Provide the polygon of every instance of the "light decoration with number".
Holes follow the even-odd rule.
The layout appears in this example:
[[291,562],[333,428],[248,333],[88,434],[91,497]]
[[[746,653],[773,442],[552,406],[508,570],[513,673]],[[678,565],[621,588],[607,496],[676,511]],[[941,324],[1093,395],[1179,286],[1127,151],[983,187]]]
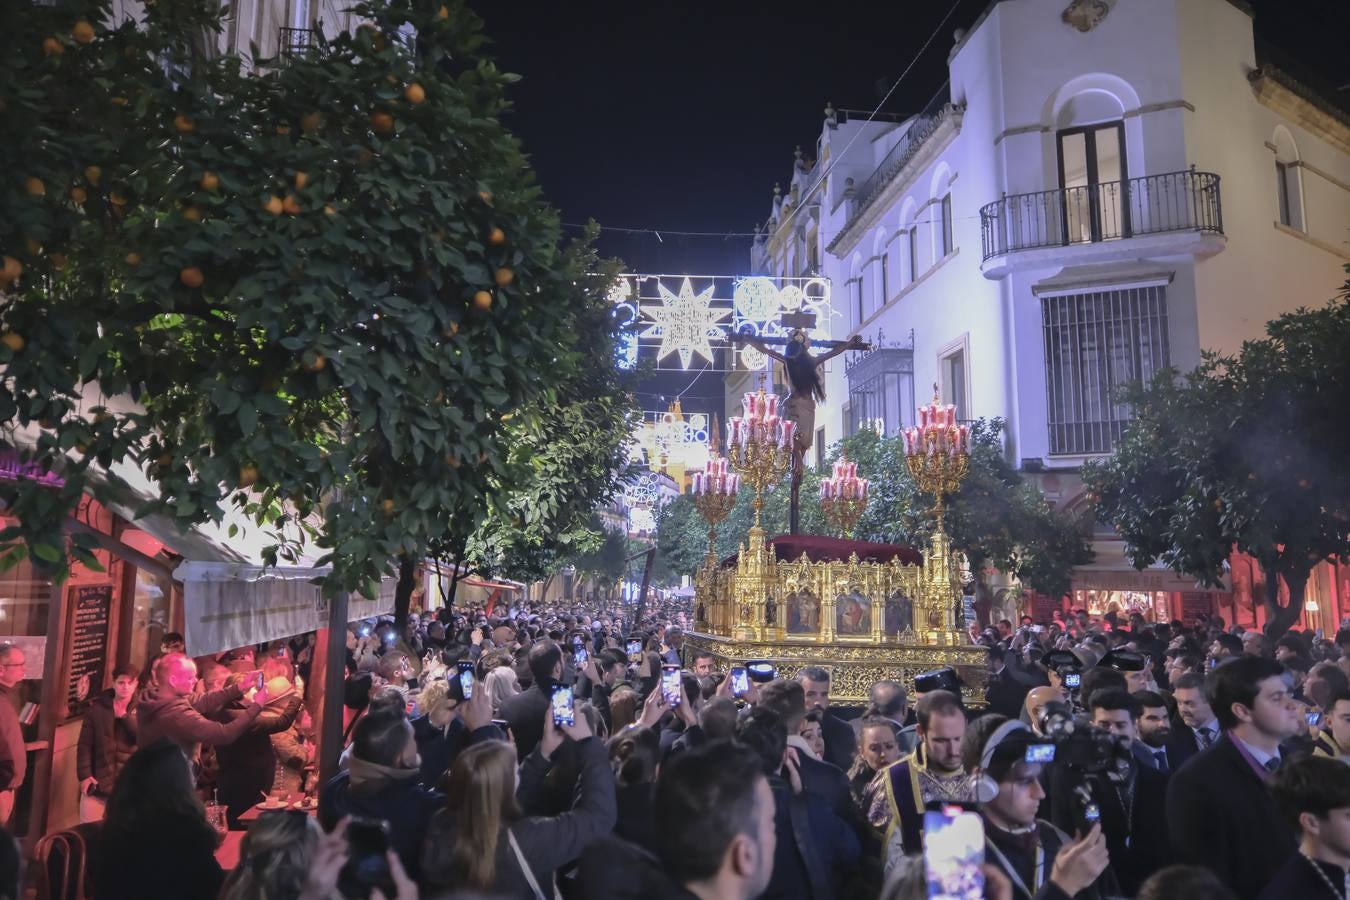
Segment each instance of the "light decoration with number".
[[638,336],[635,329],[639,317],[638,308],[632,297],[632,284],[628,278],[620,277],[608,293],[608,300],[614,304],[614,318],[619,330],[616,340],[617,365],[623,369],[632,369],[637,363],[639,347]]
[[832,477],[822,480],[820,487],[820,499],[822,510],[828,524],[840,532],[843,537],[851,536],[868,502],[869,481],[857,476],[857,464],[848,460],[844,453],[834,465]]
[[678,294],[673,293],[663,284],[657,283],[663,305],[643,307],[640,311],[654,322],[641,333],[641,337],[658,337],[661,343],[657,355],[659,360],[678,353],[682,368],[688,369],[695,352],[711,364],[714,360],[712,343],[725,341],[725,330],[717,324],[726,317],[727,312],[713,309],[711,305],[714,288],[711,284],[696,295],[688,276],[683,281]]

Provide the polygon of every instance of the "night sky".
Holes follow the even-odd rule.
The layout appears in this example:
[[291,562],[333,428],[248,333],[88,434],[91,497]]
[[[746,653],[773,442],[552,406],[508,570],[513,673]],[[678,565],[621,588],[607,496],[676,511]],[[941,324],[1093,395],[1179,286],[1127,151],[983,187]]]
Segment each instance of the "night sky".
[[[811,159],[827,100],[839,108],[871,110],[948,13],[946,0],[794,4],[581,0],[571,3],[476,3],[500,67],[524,76],[511,92],[515,107],[507,125],[522,138],[549,201],[561,210],[564,222],[581,223],[592,217],[603,225],[705,232],[747,232],[768,217],[774,182],[787,185],[797,144]],[[1350,3],[1345,0],[1256,0],[1256,34],[1292,56],[1332,86],[1350,85]],[[631,271],[684,274],[746,274],[751,238],[608,233],[599,240],[602,254],[622,258]],[[971,26],[989,0],[956,0],[955,10],[884,108],[905,115],[927,102],[944,82],[953,29]],[[706,375],[696,381],[679,373],[661,375],[643,386],[645,409],[663,408],[662,399],[684,390],[684,409],[721,410],[721,375]],[[1338,96],[1350,104],[1350,87]]]

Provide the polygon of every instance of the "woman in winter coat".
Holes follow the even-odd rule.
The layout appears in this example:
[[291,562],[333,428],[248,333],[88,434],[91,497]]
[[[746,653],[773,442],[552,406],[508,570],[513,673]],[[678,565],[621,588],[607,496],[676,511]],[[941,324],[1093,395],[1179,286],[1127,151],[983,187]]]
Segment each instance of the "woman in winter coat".
[[465,889],[518,900],[538,900],[552,897],[555,870],[579,858],[584,849],[613,830],[616,818],[614,777],[604,743],[593,735],[586,716],[575,715],[576,725],[557,726],[549,708],[538,752],[548,759],[567,736],[576,741],[582,765],[575,802],[569,811],[553,817],[522,817],[516,798],[516,750],[508,743],[492,740],[467,748],[454,763],[447,784],[446,807],[435,815],[428,829],[422,860],[422,878],[426,887]]

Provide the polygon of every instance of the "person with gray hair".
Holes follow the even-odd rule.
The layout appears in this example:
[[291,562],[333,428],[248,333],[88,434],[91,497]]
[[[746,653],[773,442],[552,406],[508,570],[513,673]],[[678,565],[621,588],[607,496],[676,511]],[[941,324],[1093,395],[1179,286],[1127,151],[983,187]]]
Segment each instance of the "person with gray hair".
[[11,819],[17,791],[25,779],[27,763],[25,742],[17,712],[16,689],[26,676],[26,660],[23,650],[14,643],[0,643],[0,826],[8,826]]

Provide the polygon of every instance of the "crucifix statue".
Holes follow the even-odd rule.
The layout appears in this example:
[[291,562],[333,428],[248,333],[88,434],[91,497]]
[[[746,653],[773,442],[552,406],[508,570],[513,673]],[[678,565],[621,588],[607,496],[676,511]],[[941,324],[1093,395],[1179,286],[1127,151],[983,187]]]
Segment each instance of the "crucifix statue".
[[[787,377],[789,393],[785,406],[785,418],[795,423],[791,471],[790,534],[798,534],[800,486],[804,473],[804,459],[815,438],[815,410],[817,402],[826,399],[820,368],[826,361],[848,350],[868,350],[872,347],[856,334],[847,341],[813,341],[808,336],[808,330],[815,327],[816,316],[812,313],[800,309],[783,314],[781,322],[788,334],[787,338],[767,338],[746,334],[732,334],[731,340],[737,343],[744,342],[783,364]],[[811,354],[812,346],[826,349],[818,355]],[[783,345],[780,352],[771,345]]]

